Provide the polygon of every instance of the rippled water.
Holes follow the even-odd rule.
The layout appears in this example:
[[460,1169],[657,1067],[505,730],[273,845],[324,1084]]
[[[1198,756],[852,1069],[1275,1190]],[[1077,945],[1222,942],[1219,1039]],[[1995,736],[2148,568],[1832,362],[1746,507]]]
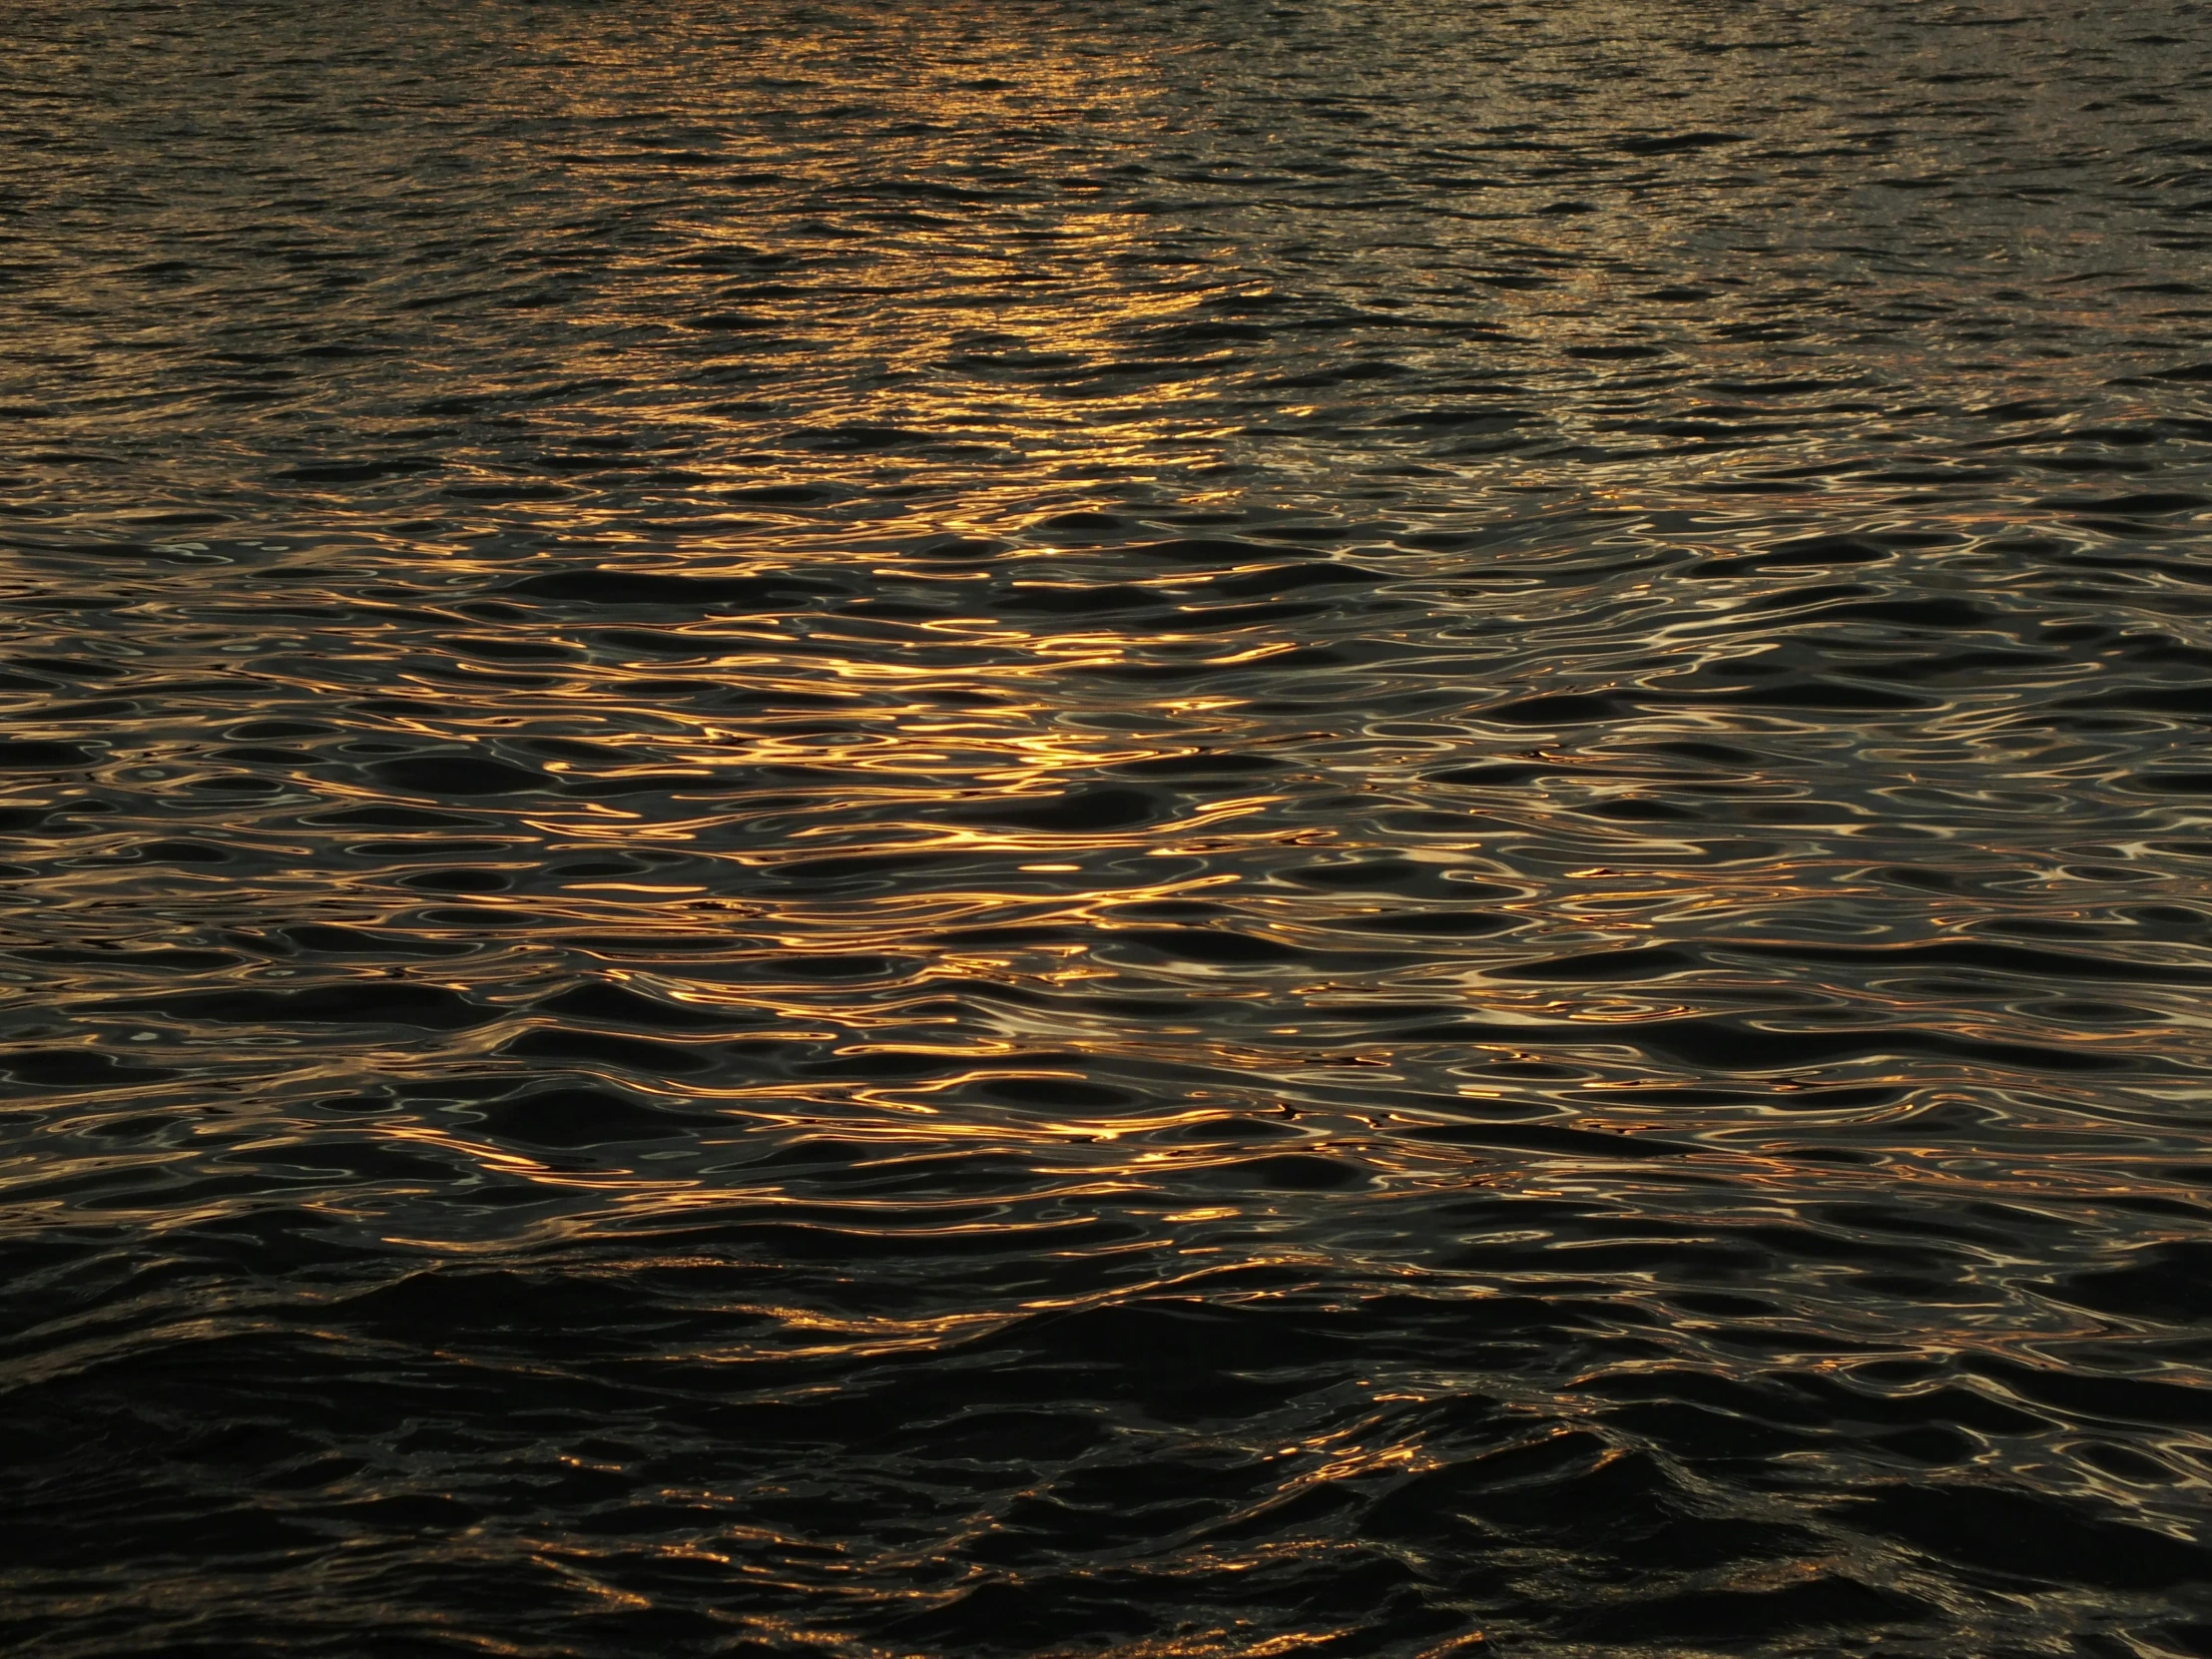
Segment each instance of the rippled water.
[[0,110],[2,927],[0,1601],[21,1654],[639,1655],[2209,1653],[2212,905],[2212,141],[2205,17],[2195,4],[1085,3],[13,4]]

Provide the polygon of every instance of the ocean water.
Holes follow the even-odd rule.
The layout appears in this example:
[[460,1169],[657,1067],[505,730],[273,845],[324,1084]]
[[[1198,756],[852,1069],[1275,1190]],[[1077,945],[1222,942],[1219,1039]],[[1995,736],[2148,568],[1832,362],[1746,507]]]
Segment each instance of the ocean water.
[[0,41],[0,1628],[22,1656],[745,1656],[2201,1655],[2212,1651],[2212,32],[2196,3],[1506,0],[251,3],[12,0]]

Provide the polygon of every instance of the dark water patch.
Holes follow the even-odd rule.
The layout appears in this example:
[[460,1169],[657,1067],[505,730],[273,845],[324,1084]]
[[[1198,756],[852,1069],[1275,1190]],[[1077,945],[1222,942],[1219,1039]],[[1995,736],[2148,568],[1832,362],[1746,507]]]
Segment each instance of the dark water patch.
[[1545,1153],[1559,1153],[1597,1160],[1637,1160],[1684,1155],[1693,1149],[1663,1141],[1620,1133],[1609,1134],[1546,1124],[1507,1123],[1503,1124],[1457,1125],[1421,1131],[1413,1138],[1443,1144],[1497,1148],[1513,1148]]
[[437,1030],[458,1030],[489,1022],[498,1014],[445,988],[375,980],[297,989],[213,991],[117,1002],[116,1011],[141,1013],[183,1022],[205,1021],[221,1025],[285,1024],[398,1024]]
[[963,862],[961,854],[923,849],[795,859],[776,864],[776,873],[790,879],[808,882],[849,881],[855,879],[881,878],[886,879]]
[[149,860],[185,864],[218,864],[232,862],[234,854],[220,847],[209,843],[178,839],[165,839],[142,843],[132,849],[134,855]]
[[111,1055],[80,1049],[0,1050],[0,1066],[13,1081],[44,1087],[71,1089],[110,1087],[165,1081],[179,1074],[173,1069],[130,1064]]
[[1573,1622],[1572,1633],[1586,1639],[1616,1642],[1652,1642],[1689,1638],[1710,1640],[1713,1632],[1726,1632],[1732,1644],[1769,1640],[1807,1629],[1834,1631],[1925,1621],[1935,1610],[1918,1598],[1842,1576],[1826,1577],[1774,1589],[1691,1591],[1599,1608]]
[[581,1087],[550,1090],[517,1096],[482,1109],[484,1128],[506,1140],[565,1149],[676,1138],[695,1133],[712,1119],[650,1106],[607,1090]]
[[1019,591],[997,602],[997,609],[1019,614],[1084,616],[1147,609],[1168,603],[1167,596],[1143,588],[1124,584],[1111,586],[1056,589],[1030,589]]
[[95,752],[80,744],[29,739],[0,739],[0,769],[43,772],[79,768],[91,764],[97,757]]
[[345,956],[403,955],[436,957],[465,954],[474,947],[467,943],[426,937],[413,933],[389,933],[327,923],[300,923],[277,929],[268,937],[287,954],[292,951]]
[[707,577],[659,572],[608,569],[568,571],[529,577],[498,591],[561,603],[606,607],[653,606],[731,614],[803,604],[812,597],[844,591],[833,586],[782,577]]
[[1994,942],[1962,941],[1908,945],[1863,947],[1730,941],[1721,947],[1737,954],[1815,962],[1885,966],[1959,965],[2043,979],[2192,984],[2212,983],[2212,969],[2055,952]]
[[750,1022],[747,1018],[706,1008],[672,1003],[603,981],[580,985],[535,1004],[540,1012],[603,1023],[622,1024],[671,1029],[702,1028],[727,1028],[733,1024]]
[[1894,1486],[1843,1511],[1845,1518],[1898,1535],[1932,1556],[1992,1572],[2004,1578],[2091,1584],[2111,1588],[2164,1588],[2200,1580],[2211,1562],[2202,1548],[2138,1526],[2078,1513],[2031,1493],[1997,1488],[1931,1484],[1908,1489]]
[[2212,1244],[2197,1239],[2143,1247],[2123,1266],[2072,1275],[2053,1284],[2046,1293],[2066,1302],[2103,1313],[2190,1326],[2212,1316]]
[[[1447,1042],[1536,1049],[1617,1043],[1649,1050],[1705,1071],[1782,1071],[1863,1056],[1949,1056],[2013,1069],[2093,1072],[2126,1069],[2125,1055],[2106,1049],[1990,1041],[1914,1028],[1777,1030],[1721,1018],[1676,1018],[1632,1022],[1530,1025],[1454,1020],[1393,1029],[1387,1033],[1392,1042]],[[1361,1024],[1393,1024],[1400,1019],[1437,1013],[1435,1006],[1314,1004],[1312,1012]]]
[[1495,970],[1499,977],[1514,979],[1583,981],[1624,979],[1631,980],[1661,976],[1699,966],[1698,958],[1690,952],[1671,946],[1649,946],[1616,951],[1595,952],[1544,961],[1525,963]]
[[1137,1098],[1125,1090],[1067,1077],[997,1078],[980,1086],[981,1097],[1008,1105],[1075,1110],[1102,1110],[1132,1105]]
[[1114,941],[1147,947],[1170,957],[1198,962],[1234,965],[1293,962],[1304,954],[1295,946],[1272,938],[1230,929],[1198,928],[1137,928],[1111,935]]
[[310,822],[345,828],[410,829],[484,828],[493,821],[432,810],[392,805],[371,807],[345,809],[318,815]]
[[439,753],[373,764],[367,769],[377,781],[403,795],[464,798],[509,796],[549,790],[557,786],[551,779],[489,756]]
[[598,1062],[654,1076],[672,1076],[708,1071],[715,1064],[711,1056],[687,1045],[597,1031],[550,1027],[525,1032],[501,1046],[501,1053],[520,1059],[547,1059]]
[[979,805],[961,809],[949,816],[965,822],[1019,830],[1066,833],[1110,832],[1153,821],[1163,815],[1164,803],[1149,793],[1123,788],[1102,788],[1076,792],[1048,801],[1026,802],[1016,798],[997,805]]
[[1386,913],[1362,917],[1340,924],[1358,932],[1447,938],[1482,936],[1512,926],[1513,917],[1492,912],[1458,910],[1446,911]]
[[1215,590],[1238,597],[1246,597],[1319,587],[1346,587],[1378,584],[1389,579],[1382,573],[1342,563],[1304,563],[1214,578],[1207,585]]
[[236,965],[245,959],[229,950],[199,950],[175,947],[133,950],[115,944],[103,949],[36,945],[16,948],[9,953],[27,960],[98,967],[145,967],[189,974]]
[[1115,769],[1121,776],[1143,779],[1151,778],[1176,779],[1230,778],[1275,772],[1282,769],[1283,763],[1265,755],[1202,753],[1167,756],[1126,764]]
[[1390,888],[1420,879],[1424,873],[1423,867],[1406,860],[1393,858],[1376,858],[1345,862],[1314,865],[1283,872],[1286,879],[1308,886],[1328,888]]
[[1555,694],[1516,700],[1486,710],[1487,718],[1510,726],[1553,727],[1590,724],[1618,719],[1634,713],[1634,703],[1626,696],[1601,693]]

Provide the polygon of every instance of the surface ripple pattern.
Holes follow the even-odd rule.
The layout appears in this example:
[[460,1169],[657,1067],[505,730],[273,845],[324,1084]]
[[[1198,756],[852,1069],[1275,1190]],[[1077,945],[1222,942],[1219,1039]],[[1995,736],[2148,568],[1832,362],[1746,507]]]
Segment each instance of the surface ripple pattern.
[[222,1656],[1672,1655],[2168,1656],[2212,1653],[2212,39],[2195,4],[1414,0],[365,1],[12,0],[0,33],[0,1619],[35,1659]]

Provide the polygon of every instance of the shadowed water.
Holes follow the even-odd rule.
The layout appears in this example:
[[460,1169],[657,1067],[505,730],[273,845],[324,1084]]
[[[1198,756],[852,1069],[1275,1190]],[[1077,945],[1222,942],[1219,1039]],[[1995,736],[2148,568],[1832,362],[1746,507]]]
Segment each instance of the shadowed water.
[[0,1611],[22,1655],[2176,1655],[2209,1653],[2212,977],[2212,60],[2193,4],[1162,3],[15,3],[0,23]]

